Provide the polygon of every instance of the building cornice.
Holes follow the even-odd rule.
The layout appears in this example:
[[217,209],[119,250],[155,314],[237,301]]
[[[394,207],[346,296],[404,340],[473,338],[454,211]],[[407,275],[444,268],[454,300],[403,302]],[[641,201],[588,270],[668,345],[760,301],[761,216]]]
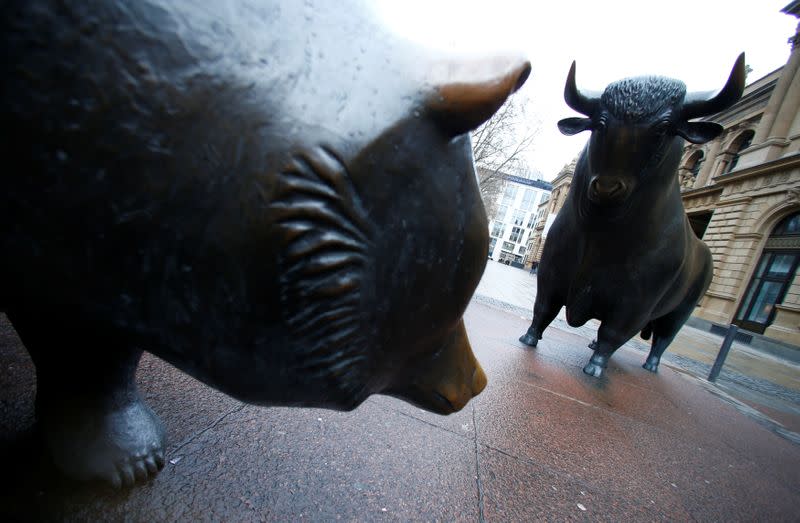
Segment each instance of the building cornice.
[[562,173],[552,180],[551,184],[553,189],[559,186],[566,180],[570,180],[574,176],[574,172],[569,171]]
[[752,233],[734,233],[733,236],[736,239],[747,239],[760,240],[763,238],[763,234],[759,233],[755,233],[751,232]]
[[716,184],[723,185],[742,180],[767,174],[775,171],[782,170],[787,168],[800,167],[800,152],[790,156],[755,165],[714,177],[712,181]]
[[686,200],[690,199],[697,198],[723,191],[722,187],[715,185],[710,185],[702,187],[686,190],[681,193],[681,197]]
[[706,291],[706,295],[708,295],[717,298],[729,301],[736,301],[736,297],[732,295],[724,293],[717,292],[711,291]]
[[745,203],[751,202],[753,198],[750,196],[742,196],[718,201],[716,204],[717,207],[730,206]]

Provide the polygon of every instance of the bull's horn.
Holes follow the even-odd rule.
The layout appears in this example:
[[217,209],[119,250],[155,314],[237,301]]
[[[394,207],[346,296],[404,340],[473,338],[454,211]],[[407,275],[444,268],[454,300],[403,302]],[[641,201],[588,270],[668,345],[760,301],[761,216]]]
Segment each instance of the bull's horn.
[[599,99],[599,94],[587,91],[586,94],[581,93],[577,88],[575,79],[576,63],[574,60],[569,71],[564,91],[564,98],[569,107],[582,114],[588,116],[592,116]]
[[738,57],[732,69],[726,84],[717,94],[712,91],[690,93],[686,95],[683,108],[683,117],[687,120],[703,116],[715,114],[733,105],[741,96],[743,92],[745,84],[745,56],[742,52]]
[[531,63],[526,60],[516,60],[510,67],[506,67],[504,72],[488,80],[471,83],[459,82],[446,84],[437,88],[436,92],[428,101],[426,105],[432,115],[451,136],[463,134],[475,129],[492,117],[512,93],[516,92],[526,82],[531,70]]

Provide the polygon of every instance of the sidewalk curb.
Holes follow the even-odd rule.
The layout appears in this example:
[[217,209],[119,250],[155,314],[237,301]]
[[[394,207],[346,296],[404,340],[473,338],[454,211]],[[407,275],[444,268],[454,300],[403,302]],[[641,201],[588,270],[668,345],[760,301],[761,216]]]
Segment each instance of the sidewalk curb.
[[676,373],[686,379],[694,382],[707,391],[730,404],[740,412],[749,417],[769,430],[779,436],[797,445],[800,445],[800,434],[789,430],[780,423],[759,411],[735,398],[722,390],[716,385],[703,379],[692,375],[680,368],[669,365]]

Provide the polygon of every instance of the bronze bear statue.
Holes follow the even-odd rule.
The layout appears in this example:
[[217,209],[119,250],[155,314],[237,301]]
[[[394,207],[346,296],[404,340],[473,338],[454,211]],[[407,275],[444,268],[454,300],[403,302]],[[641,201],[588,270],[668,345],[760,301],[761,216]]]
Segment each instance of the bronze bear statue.
[[521,58],[457,62],[406,42],[382,27],[368,5],[357,2],[232,1],[191,3],[160,0],[22,0],[7,2],[2,15],[4,51],[3,148],[18,163],[0,177],[0,310],[6,312],[35,362],[38,382],[36,413],[55,463],[70,477],[129,485],[153,476],[163,464],[164,432],[160,421],[137,393],[133,374],[144,349],[215,388],[251,404],[353,409],[375,392],[393,395],[438,413],[456,412],[484,388],[487,380],[468,343],[462,315],[484,269],[488,229],[477,185],[468,132],[488,119],[526,80],[531,66]]

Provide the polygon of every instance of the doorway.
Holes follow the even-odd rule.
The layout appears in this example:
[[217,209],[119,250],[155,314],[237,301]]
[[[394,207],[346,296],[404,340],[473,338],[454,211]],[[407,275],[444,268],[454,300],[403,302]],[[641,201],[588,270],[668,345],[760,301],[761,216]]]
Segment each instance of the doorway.
[[688,217],[692,230],[699,239],[702,239],[712,217],[713,211],[689,214]]
[[747,330],[762,334],[775,318],[775,305],[782,303],[788,289],[794,279],[800,258],[800,213],[796,213],[781,221],[774,229],[768,240],[735,318],[732,322]]

